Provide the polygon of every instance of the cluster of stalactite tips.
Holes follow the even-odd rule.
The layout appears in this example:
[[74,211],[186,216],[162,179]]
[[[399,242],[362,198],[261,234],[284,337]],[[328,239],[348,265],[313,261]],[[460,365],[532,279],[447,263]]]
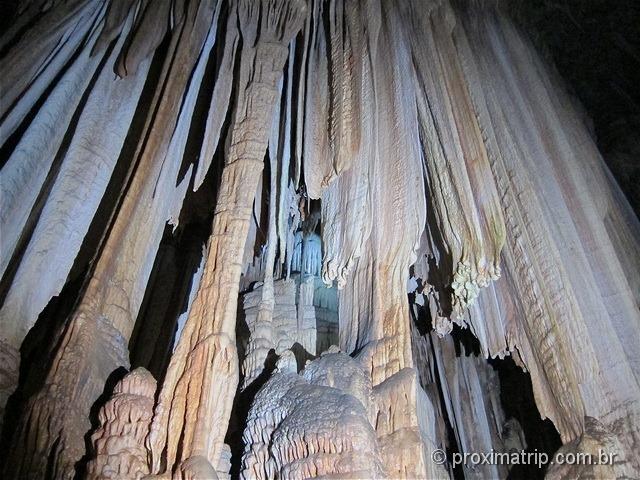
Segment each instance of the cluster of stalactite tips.
[[[640,478],[640,225],[605,165],[582,111],[500,2],[469,0],[25,0],[0,40],[0,397],[2,478],[177,479],[507,478],[600,479]],[[463,453],[557,452],[597,460],[543,466],[502,462],[455,462]],[[601,450],[614,461],[597,463]]]

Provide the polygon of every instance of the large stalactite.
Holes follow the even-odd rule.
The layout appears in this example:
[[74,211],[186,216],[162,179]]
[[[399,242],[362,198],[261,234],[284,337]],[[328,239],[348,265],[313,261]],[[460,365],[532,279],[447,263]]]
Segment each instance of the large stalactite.
[[[640,478],[640,224],[603,161],[584,115],[557,74],[515,24],[504,2],[464,0],[31,0],[17,7],[17,16],[0,40],[0,302],[0,458],[3,478],[457,478],[504,478],[524,473],[552,478]],[[518,451],[616,456],[614,464],[532,466],[455,464],[456,454]]]

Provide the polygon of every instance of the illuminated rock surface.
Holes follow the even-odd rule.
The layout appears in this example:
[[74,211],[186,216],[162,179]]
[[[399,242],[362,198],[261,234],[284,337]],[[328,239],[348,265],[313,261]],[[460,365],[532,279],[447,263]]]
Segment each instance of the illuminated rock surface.
[[[0,42],[0,154],[0,414],[2,418],[2,478],[336,479],[341,478],[541,478],[545,472],[530,466],[452,464],[454,453],[528,451],[616,455],[613,465],[552,465],[546,472],[550,478],[640,478],[640,224],[606,166],[583,113],[557,75],[498,2],[431,0],[32,0],[23,4]],[[443,449],[444,462],[433,461]]]

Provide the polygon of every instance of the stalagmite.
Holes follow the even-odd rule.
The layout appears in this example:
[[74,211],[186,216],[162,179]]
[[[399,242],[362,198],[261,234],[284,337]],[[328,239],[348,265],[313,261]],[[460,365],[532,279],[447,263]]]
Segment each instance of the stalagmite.
[[[367,374],[356,362],[343,353],[327,352],[306,367],[300,376],[288,369],[285,359],[294,354],[290,351],[284,353],[278,364],[278,371],[256,396],[244,435],[246,448],[241,479],[295,478],[321,477],[326,478],[383,478],[379,449],[370,419],[372,408],[372,395],[371,384]],[[309,416],[309,411],[316,412]]]
[[[625,148],[602,136],[604,119],[588,100],[583,111],[550,61],[563,57],[526,14],[553,7],[521,2],[458,0],[34,0],[12,3],[0,42],[0,387],[0,470],[2,478],[271,479],[638,478],[640,467],[640,222],[608,167],[636,148],[639,137],[621,120]],[[488,454],[547,456],[549,462],[480,461]],[[614,42],[624,53],[632,50],[621,25]],[[634,84],[622,66],[611,84]],[[578,96],[599,89],[572,84]],[[584,9],[562,3],[563,13]],[[618,92],[634,105],[633,92]]]
[[87,478],[94,479],[141,478],[149,473],[147,461],[147,453],[144,442],[149,430],[153,409],[154,395],[156,388],[155,379],[142,367],[129,373],[116,385],[112,398],[102,407],[99,415],[101,427],[91,435],[96,457],[87,465]]

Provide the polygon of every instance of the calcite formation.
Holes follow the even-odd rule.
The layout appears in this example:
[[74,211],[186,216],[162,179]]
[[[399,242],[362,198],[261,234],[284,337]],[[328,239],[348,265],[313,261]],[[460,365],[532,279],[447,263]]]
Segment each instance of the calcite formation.
[[381,478],[383,473],[379,448],[375,432],[370,420],[373,399],[370,379],[366,373],[355,361],[345,354],[330,351],[308,364],[300,375],[296,374],[295,359],[292,351],[285,351],[278,363],[276,372],[257,394],[248,417],[244,437],[246,447],[241,478],[251,479],[290,478]]
[[[513,20],[505,2],[462,0],[31,0],[16,6],[17,16],[0,39],[0,407],[2,478],[154,478],[161,479],[458,478],[640,478],[640,224],[598,152],[588,121],[555,72]],[[578,456],[614,455],[616,462],[550,465],[454,464],[458,454],[532,451]]]
[[156,381],[148,371],[141,367],[127,374],[116,386],[112,396],[101,409],[99,414],[100,426],[92,435],[95,456],[87,465],[87,477],[93,479],[142,478],[149,473],[145,443],[152,417]]

